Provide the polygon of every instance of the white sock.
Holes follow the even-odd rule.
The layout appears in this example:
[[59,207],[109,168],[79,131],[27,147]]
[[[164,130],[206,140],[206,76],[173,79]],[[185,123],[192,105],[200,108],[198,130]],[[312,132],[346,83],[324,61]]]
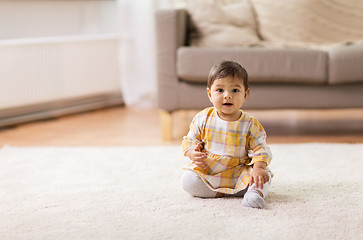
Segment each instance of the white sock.
[[265,203],[264,199],[260,195],[258,191],[254,189],[247,191],[242,201],[242,205],[246,207],[259,208],[263,208]]
[[[271,181],[271,173],[269,170],[268,173],[270,178],[269,181],[264,184],[262,188],[257,187],[255,183],[251,186],[249,186],[247,191],[242,201],[242,205],[246,207],[259,208],[263,208],[265,203],[264,199],[266,196],[268,192]],[[260,193],[261,193],[263,197],[261,197]]]

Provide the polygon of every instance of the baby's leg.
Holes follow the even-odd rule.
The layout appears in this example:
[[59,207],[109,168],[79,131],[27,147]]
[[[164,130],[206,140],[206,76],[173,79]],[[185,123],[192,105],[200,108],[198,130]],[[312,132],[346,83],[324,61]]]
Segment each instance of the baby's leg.
[[242,201],[242,205],[246,207],[261,208],[265,207],[264,206],[264,199],[267,195],[271,181],[271,174],[268,170],[269,177],[270,177],[268,182],[266,182],[263,186],[263,188],[257,187],[256,184],[254,184],[248,188],[248,189]]
[[215,192],[209,189],[203,181],[199,176],[198,174],[191,170],[185,170],[181,178],[181,180],[182,188],[187,192],[196,197],[206,198],[210,198],[219,197],[219,196],[218,192]]

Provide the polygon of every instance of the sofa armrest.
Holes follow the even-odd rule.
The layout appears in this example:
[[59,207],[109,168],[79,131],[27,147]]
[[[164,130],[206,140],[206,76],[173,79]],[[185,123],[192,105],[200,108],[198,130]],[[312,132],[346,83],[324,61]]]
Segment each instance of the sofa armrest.
[[186,44],[187,26],[187,13],[185,10],[177,9],[172,9],[170,10],[161,10],[156,12],[156,36],[157,58],[157,77],[158,99],[158,107],[163,110],[172,111],[178,109],[179,101],[179,93],[178,88],[179,82],[176,70],[176,56],[177,50],[180,46],[184,46]]

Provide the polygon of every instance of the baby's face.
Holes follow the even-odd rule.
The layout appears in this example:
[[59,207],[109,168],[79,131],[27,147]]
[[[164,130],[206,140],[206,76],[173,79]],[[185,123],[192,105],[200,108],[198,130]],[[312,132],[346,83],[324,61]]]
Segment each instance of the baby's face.
[[239,79],[231,77],[225,77],[227,78],[216,79],[212,85],[210,89],[207,90],[210,101],[212,102],[217,111],[220,118],[226,121],[235,121],[239,119],[241,115],[240,109],[246,100],[249,90],[244,88],[243,81]]

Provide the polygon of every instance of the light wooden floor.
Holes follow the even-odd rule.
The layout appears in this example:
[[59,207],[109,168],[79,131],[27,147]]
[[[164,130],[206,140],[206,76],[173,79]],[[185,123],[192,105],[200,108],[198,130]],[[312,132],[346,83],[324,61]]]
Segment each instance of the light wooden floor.
[[[24,124],[14,127],[0,129],[0,147],[5,145],[20,146],[125,146],[179,144],[186,133],[190,122],[196,111],[180,111],[173,114],[173,134],[174,140],[165,142],[161,138],[160,112],[156,109],[138,110],[122,107],[118,107],[73,115],[42,121]],[[363,109],[346,109],[342,110],[285,110],[263,111],[247,111],[257,117],[264,126],[268,134],[268,143],[292,143],[315,142],[358,143],[363,143]]]

